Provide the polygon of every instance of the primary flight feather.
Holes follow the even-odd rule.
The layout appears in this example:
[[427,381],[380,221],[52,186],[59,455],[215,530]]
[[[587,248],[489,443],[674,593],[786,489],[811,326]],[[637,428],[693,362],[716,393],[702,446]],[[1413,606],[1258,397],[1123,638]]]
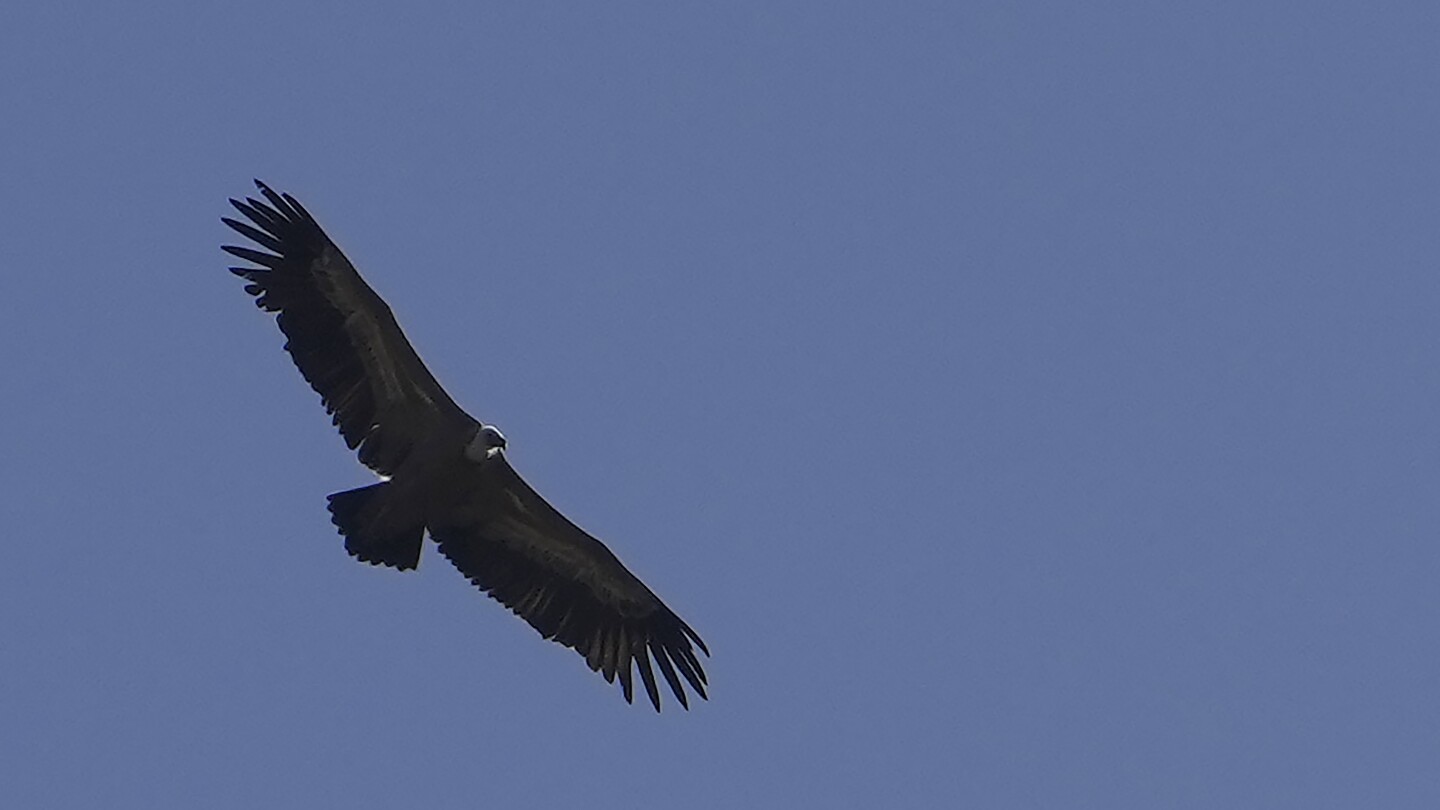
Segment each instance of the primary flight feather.
[[688,707],[685,685],[705,699],[707,678],[693,647],[710,654],[699,636],[621,563],[609,549],[551,507],[510,467],[501,431],[466,414],[439,385],[409,343],[388,308],[300,203],[256,180],[261,199],[229,200],[248,222],[224,217],[221,221],[261,248],[226,245],[221,249],[259,267],[232,267],[262,310],[275,313],[294,364],[319,395],[346,442],[364,464],[387,480],[329,496],[329,509],[351,555],[364,562],[406,570],[417,568],[425,533],[470,581],[520,616],[544,636],[573,649],[612,684],[618,677],[626,701],[633,700],[632,671],[637,670],[655,710],[662,706],[651,659],[682,706]]

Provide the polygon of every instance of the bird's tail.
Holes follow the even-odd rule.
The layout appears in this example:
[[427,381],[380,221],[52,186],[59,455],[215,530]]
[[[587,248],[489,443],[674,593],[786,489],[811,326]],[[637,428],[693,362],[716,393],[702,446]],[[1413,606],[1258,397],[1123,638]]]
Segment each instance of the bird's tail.
[[389,566],[402,570],[417,568],[422,545],[424,526],[423,518],[398,514],[392,507],[388,481],[327,496],[332,520],[345,538],[346,551],[361,561]]

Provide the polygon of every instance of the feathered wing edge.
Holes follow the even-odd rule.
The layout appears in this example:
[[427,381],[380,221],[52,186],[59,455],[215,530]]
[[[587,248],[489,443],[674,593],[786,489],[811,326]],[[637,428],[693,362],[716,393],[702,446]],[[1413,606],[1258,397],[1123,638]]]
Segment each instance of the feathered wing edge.
[[[426,399],[455,407],[415,354],[383,300],[371,290],[306,209],[289,194],[280,194],[258,180],[254,181],[264,199],[229,200],[250,223],[224,217],[223,223],[269,252],[233,245],[221,246],[225,252],[260,266],[228,268],[248,282],[244,288],[264,311],[276,312],[278,324],[288,339],[285,346],[304,378],[319,395],[350,450],[358,449],[361,462],[383,475],[393,474],[413,446],[414,413],[396,413],[412,404],[375,382],[377,371],[382,379],[403,379],[426,390]],[[391,368],[371,368],[388,362]]]
[[578,579],[548,567],[508,547],[502,540],[484,537],[480,527],[430,528],[442,552],[471,582],[524,619],[544,637],[570,647],[584,657],[588,666],[612,684],[618,676],[626,702],[633,702],[632,663],[637,670],[652,704],[658,712],[662,703],[651,663],[652,659],[683,708],[690,708],[681,678],[704,700],[708,680],[691,642],[709,656],[705,642],[683,621],[655,597],[652,609],[644,616],[629,616],[596,595],[593,590]]

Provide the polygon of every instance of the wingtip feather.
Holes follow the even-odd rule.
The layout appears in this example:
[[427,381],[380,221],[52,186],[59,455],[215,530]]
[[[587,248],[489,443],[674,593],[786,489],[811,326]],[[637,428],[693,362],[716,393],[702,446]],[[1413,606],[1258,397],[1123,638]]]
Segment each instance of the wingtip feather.
[[686,695],[664,646],[652,638],[649,643],[651,654],[660,669],[663,676],[683,708],[688,711],[689,707]]
[[656,712],[660,712],[661,704],[658,688],[648,655],[641,640],[639,648],[635,652],[634,657],[647,693]]

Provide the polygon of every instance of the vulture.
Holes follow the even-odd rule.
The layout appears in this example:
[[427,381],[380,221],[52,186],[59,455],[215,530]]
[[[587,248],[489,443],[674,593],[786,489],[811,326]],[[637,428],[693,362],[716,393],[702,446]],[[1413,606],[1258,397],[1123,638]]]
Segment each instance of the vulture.
[[611,684],[618,678],[626,702],[633,702],[632,664],[657,712],[662,705],[651,659],[682,706],[689,709],[685,685],[705,700],[707,679],[694,647],[710,655],[702,639],[602,543],[552,508],[511,466],[503,433],[462,411],[426,368],[386,305],[297,199],[255,180],[261,198],[229,201],[247,222],[223,216],[221,221],[257,247],[223,245],[222,250],[255,266],[228,268],[247,282],[244,288],[263,311],[275,313],[293,363],[319,396],[349,448],[381,481],[328,496],[328,509],[350,555],[362,562],[406,571],[417,568],[425,534],[469,581],[525,620],[544,637],[573,649]]

